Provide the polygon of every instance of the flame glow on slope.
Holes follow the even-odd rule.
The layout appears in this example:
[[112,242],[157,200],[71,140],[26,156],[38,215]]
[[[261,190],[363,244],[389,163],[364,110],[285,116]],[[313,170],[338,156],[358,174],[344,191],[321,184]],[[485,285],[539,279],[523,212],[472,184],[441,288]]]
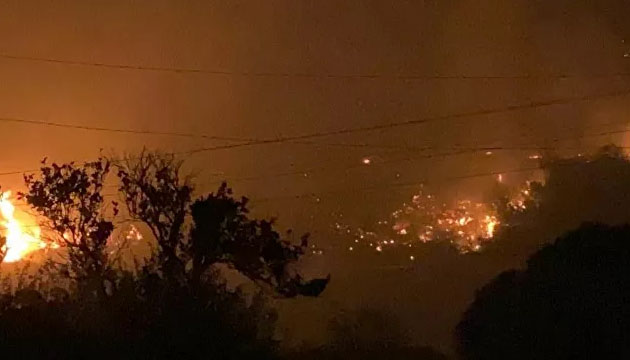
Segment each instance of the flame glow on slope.
[[32,225],[26,226],[15,217],[15,207],[10,199],[11,192],[4,192],[0,198],[0,212],[2,216],[2,220],[1,224],[5,230],[3,234],[6,238],[6,243],[2,249],[6,252],[3,262],[15,262],[21,260],[27,255],[37,250],[43,249],[47,246],[40,238],[41,231],[37,225]]
[[439,240],[445,240],[450,242],[462,252],[477,251],[486,241],[491,241],[495,234],[496,228],[500,223],[497,212],[492,205],[481,203],[476,203],[469,200],[458,200],[452,207],[444,203],[439,203],[433,195],[424,195],[420,193],[413,197],[411,204],[405,204],[402,208],[392,213],[393,229],[399,235],[403,235],[403,241],[408,244],[414,241],[427,242]]
[[[425,192],[423,188],[413,196],[410,202],[404,203],[402,207],[393,212],[388,219],[379,221],[368,229],[358,228],[354,229],[337,221],[334,227],[341,234],[352,237],[353,244],[348,248],[351,252],[360,244],[371,248],[377,252],[395,248],[410,248],[423,243],[442,241],[450,243],[462,253],[481,251],[484,246],[493,241],[498,230],[502,226],[509,226],[508,219],[502,219],[506,212],[515,213],[526,211],[527,204],[531,199],[531,183],[527,182],[510,194],[500,212],[498,208],[499,204],[458,200],[448,204],[439,200],[435,195]],[[499,179],[499,184],[504,179]]]

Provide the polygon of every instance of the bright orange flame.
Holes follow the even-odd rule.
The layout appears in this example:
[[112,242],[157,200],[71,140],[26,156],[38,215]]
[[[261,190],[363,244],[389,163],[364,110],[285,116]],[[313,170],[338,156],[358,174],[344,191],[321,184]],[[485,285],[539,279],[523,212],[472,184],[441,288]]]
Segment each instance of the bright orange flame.
[[486,234],[485,234],[487,238],[492,238],[494,237],[495,229],[499,222],[496,216],[486,215],[484,221],[484,222],[486,229]]
[[[535,192],[532,187],[532,183],[528,181],[523,186],[516,188],[509,188],[510,194],[507,204],[499,204],[466,200],[460,200],[451,205],[441,201],[435,196],[422,191],[412,197],[411,202],[403,203],[401,207],[392,212],[389,219],[377,221],[374,231],[369,231],[359,228],[353,232],[350,226],[337,222],[334,227],[343,235],[354,234],[354,243],[365,243],[378,252],[396,248],[400,246],[412,247],[417,243],[426,243],[434,241],[447,241],[464,253],[481,251],[486,244],[495,241],[499,230],[510,218],[501,218],[504,213],[498,210],[507,205],[507,212],[523,212],[531,205],[536,207]],[[503,175],[499,175],[497,180],[501,181],[505,179]],[[392,235],[396,240],[392,240]]]
[[3,262],[15,262],[21,260],[27,255],[37,250],[45,248],[46,244],[40,239],[41,230],[37,225],[29,226],[24,226],[19,220],[15,218],[15,207],[10,199],[11,193],[12,192],[8,191],[3,193],[0,199],[0,210],[3,220],[1,224],[5,229],[6,243],[3,248],[6,252]]

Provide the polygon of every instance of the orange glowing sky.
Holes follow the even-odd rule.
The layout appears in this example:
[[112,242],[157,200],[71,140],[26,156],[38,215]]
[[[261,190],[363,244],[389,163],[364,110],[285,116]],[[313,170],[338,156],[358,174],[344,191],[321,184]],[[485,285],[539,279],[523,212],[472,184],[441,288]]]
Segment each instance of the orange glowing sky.
[[[382,124],[570,96],[579,96],[629,88],[630,77],[578,76],[630,72],[630,2],[622,0],[497,1],[493,0],[361,1],[201,1],[155,0],[149,6],[140,1],[7,0],[0,2],[0,54],[118,64],[211,69],[234,74],[219,75],[127,70],[13,60],[0,57],[0,127],[3,133],[0,172],[37,168],[43,156],[56,161],[83,160],[96,156],[101,151],[134,151],[146,146],[179,151],[225,143],[200,138],[138,135],[37,126],[1,120],[26,119],[92,126],[255,138],[267,138]],[[420,159],[417,151],[362,147],[320,146],[291,143],[200,153],[188,159],[202,190],[212,189],[223,178],[232,179],[237,192],[263,201],[251,203],[257,214],[279,216],[281,225],[294,227],[297,233],[311,230],[320,246],[335,246],[335,240],[329,233],[332,213],[341,213],[356,224],[371,223],[409,199],[417,189],[402,188],[365,192],[365,188],[509,168],[532,164],[531,152],[496,152]],[[570,154],[623,138],[622,134],[588,140],[578,138],[585,133],[626,127],[630,108],[627,97],[463,119],[321,139],[331,143],[373,144],[436,148],[493,144],[509,145],[523,135],[538,146],[553,145],[556,137],[576,137],[564,143]],[[456,199],[478,196],[494,179],[470,179],[463,181],[434,183],[434,192]],[[492,75],[509,78],[480,80],[452,79],[407,81],[395,78],[399,74],[461,76]],[[440,326],[418,329],[434,343],[449,344],[451,336]],[[22,190],[21,175],[0,175],[2,190]],[[433,297],[418,299],[411,295],[401,300],[400,308],[424,301],[430,307],[444,302]],[[334,79],[326,74],[383,74],[383,79]],[[359,261],[343,257],[317,266],[345,269]],[[323,76],[246,76],[248,72],[287,74],[315,73]],[[574,74],[575,78],[548,80],[531,74]],[[433,324],[434,311],[423,311],[417,316]],[[350,299],[365,299],[361,289],[353,290]],[[340,285],[336,296],[343,299],[346,290]],[[518,183],[528,178],[524,177],[509,180]],[[295,194],[317,194],[297,198]]]

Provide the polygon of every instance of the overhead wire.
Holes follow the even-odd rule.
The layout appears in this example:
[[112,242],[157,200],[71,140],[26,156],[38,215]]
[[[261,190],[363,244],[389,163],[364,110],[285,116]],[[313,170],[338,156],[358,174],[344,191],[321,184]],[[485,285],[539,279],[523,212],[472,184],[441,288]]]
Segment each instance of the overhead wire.
[[[259,140],[199,148],[185,151],[171,153],[177,155],[191,155],[204,152],[232,149],[247,146],[272,144],[304,140],[328,136],[345,134],[414,125],[422,124],[434,121],[454,119],[496,114],[535,108],[608,98],[630,95],[630,91],[625,90],[597,95],[589,95],[541,101],[531,102],[524,104],[493,108],[447,115],[435,116],[395,123],[384,124],[366,127],[348,128],[325,132],[318,132],[293,136]],[[54,123],[41,122],[37,121],[28,121],[33,124],[55,126],[78,128],[97,131],[136,132],[135,130],[126,130]],[[29,169],[25,170],[0,172],[0,176],[4,176],[22,174],[28,172],[35,172],[39,169]],[[610,135],[617,133],[626,133],[630,130],[618,130],[595,134],[595,136]],[[452,156],[453,154],[432,155],[435,156]],[[164,134],[167,132],[149,132],[157,134]],[[472,149],[468,151],[479,151],[484,149]],[[137,133],[147,133],[143,131]]]
[[[488,146],[454,149],[440,153],[428,154],[392,159],[371,163],[368,165],[357,162],[353,164],[336,166],[331,167],[327,166],[297,170],[260,175],[225,178],[221,181],[235,182],[265,180],[273,178],[290,176],[305,175],[308,177],[314,173],[323,171],[327,172],[339,170],[348,170],[368,167],[373,166],[389,165],[404,162],[438,158],[442,158],[468,154],[492,152],[506,151],[545,151],[562,150],[573,149],[578,150],[582,149],[578,147],[566,148],[562,148],[551,146],[543,146],[529,145],[520,146]],[[622,133],[630,133],[629,129],[618,130],[602,132],[594,134],[585,134],[580,136],[559,138],[548,140],[551,142],[557,142],[569,140],[575,140],[583,138],[607,136]],[[418,148],[419,151],[429,150],[427,148]]]
[[[357,188],[357,187],[320,192],[312,192],[292,195],[255,199],[251,201],[254,203],[261,203],[279,200],[297,200],[305,198],[314,198],[318,199],[323,196],[354,192],[367,192],[387,188],[400,188],[413,187],[427,184],[433,182],[450,182],[485,177],[544,170],[546,166],[538,166],[524,167],[475,173],[455,176],[443,177],[432,177],[410,182],[381,184]],[[107,197],[116,196],[118,193],[106,193],[102,196]],[[574,164],[572,162],[558,164],[560,166],[570,166]]]
[[[434,154],[428,154],[417,157],[414,159],[421,159],[447,157],[456,155],[488,151],[538,150],[552,150],[557,148],[552,146],[538,146],[534,145],[530,146],[487,146],[463,148],[456,148],[449,152]],[[263,178],[289,176],[290,175],[297,175],[320,170],[330,170],[330,168],[323,167],[315,169],[307,169],[255,176],[247,176],[236,178],[226,178],[227,181],[249,181]],[[577,136],[560,137],[548,140],[550,142],[557,142],[587,138],[607,136],[625,133],[630,133],[630,129],[618,129],[616,130],[606,131],[590,134],[584,134]],[[168,152],[165,154],[174,155],[191,155],[206,151],[210,151],[213,148],[204,148],[206,147],[176,152]],[[0,176],[17,175],[21,175],[27,173],[39,172],[41,169],[27,169],[14,171],[0,172]],[[406,147],[407,150],[423,151],[437,149],[432,147],[417,147],[419,148]],[[393,161],[383,161],[382,164],[412,160],[415,158],[404,158]],[[358,164],[357,165],[343,168],[343,169],[363,167],[366,165]],[[216,149],[222,149],[224,146],[217,146]]]
[[408,81],[437,80],[543,80],[549,79],[554,80],[581,78],[602,78],[629,77],[630,73],[623,72],[609,73],[577,74],[560,73],[542,74],[492,75],[468,75],[464,74],[454,75],[437,74],[433,75],[413,74],[359,73],[324,73],[302,72],[272,71],[243,71],[207,69],[202,68],[137,65],[96,61],[74,60],[51,57],[44,57],[20,55],[5,53],[0,53],[0,58],[7,60],[43,63],[72,66],[79,66],[120,70],[158,72],[180,74],[193,74],[217,76],[230,76],[264,78],[278,78],[282,79],[293,78],[318,79],[349,80],[385,80]]
[[[531,102],[520,104],[476,110],[459,113],[425,117],[399,122],[393,122],[374,125],[308,133],[299,135],[264,139],[245,138],[225,136],[219,136],[194,133],[127,129],[63,123],[48,121],[9,117],[0,117],[0,122],[9,122],[92,131],[136,134],[202,138],[215,140],[236,141],[236,143],[201,148],[189,151],[188,154],[211,151],[226,150],[245,147],[298,142],[314,145],[322,145],[318,143],[306,142],[303,141],[330,136],[351,134],[419,125],[433,122],[507,113],[523,110],[595,100],[625,96],[630,95],[630,90],[624,90],[596,95],[588,95]],[[330,146],[357,147],[369,147],[370,145],[334,143]]]
[[254,141],[241,143],[221,145],[196,149],[188,152],[190,154],[201,152],[225,150],[260,145],[267,145],[339,135],[343,135],[367,132],[412,126],[439,121],[491,115],[495,115],[530,109],[542,108],[557,105],[561,105],[594,100],[608,99],[630,95],[630,90],[624,90],[596,95],[589,95],[554,99],[545,101],[537,101],[521,104],[490,108],[452,114],[431,116],[410,120],[360,127],[356,127],[327,131],[323,131],[291,136],[281,137],[273,139],[265,139]]
[[257,139],[249,138],[245,138],[209,135],[197,133],[174,132],[166,131],[142,130],[95,126],[74,124],[69,124],[50,121],[29,119],[13,117],[4,117],[0,117],[0,122],[7,122],[34,125],[54,127],[74,129],[80,130],[95,131],[117,133],[124,133],[138,135],[151,135],[168,136],[192,138],[199,138],[211,140],[236,141],[244,142],[247,141],[254,141]]
[[462,175],[458,176],[444,177],[428,178],[416,181],[403,183],[383,184],[357,188],[358,187],[352,187],[344,189],[319,192],[304,193],[300,194],[266,198],[255,199],[251,202],[258,203],[280,200],[297,200],[305,198],[318,198],[329,195],[335,195],[352,192],[364,192],[389,188],[398,188],[413,187],[439,181],[440,182],[449,182],[484,177],[527,172],[543,170],[545,168],[539,166],[535,167],[530,167],[516,168],[499,171],[493,171]]

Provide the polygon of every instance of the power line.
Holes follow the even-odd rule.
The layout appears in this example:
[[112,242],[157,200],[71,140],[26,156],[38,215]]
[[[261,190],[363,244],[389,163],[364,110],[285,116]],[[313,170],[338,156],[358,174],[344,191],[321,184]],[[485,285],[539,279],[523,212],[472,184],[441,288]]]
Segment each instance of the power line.
[[[252,200],[253,203],[268,202],[278,200],[298,200],[304,198],[317,198],[328,195],[334,195],[351,192],[362,192],[382,189],[385,188],[398,188],[413,187],[433,182],[450,182],[484,177],[527,172],[542,170],[547,168],[543,166],[537,166],[535,167],[528,167],[516,168],[498,171],[483,172],[456,176],[429,178],[417,181],[403,183],[385,184],[376,185],[360,188],[351,187],[351,188],[321,192],[306,193],[300,194]],[[574,166],[575,162],[567,162],[565,163],[555,163],[551,166]]]
[[[226,150],[250,146],[277,144],[311,139],[329,136],[356,133],[423,124],[437,121],[506,113],[523,110],[594,100],[626,96],[630,94],[630,90],[624,90],[598,95],[590,95],[578,97],[573,97],[544,101],[532,102],[525,104],[507,106],[448,115],[429,117],[401,122],[364,127],[350,128],[324,132],[320,132],[273,139],[252,140],[252,141],[208,147],[204,147],[186,151],[171,153],[175,155],[191,155],[204,152]],[[73,125],[40,121],[5,118],[0,118],[0,121],[14,121],[42,125],[75,128],[98,131],[127,132],[157,134],[166,134],[165,132],[143,131]],[[0,176],[17,175],[29,172],[36,172],[40,169],[28,169],[18,171],[0,172]],[[596,134],[594,136],[610,135],[629,132],[629,130],[618,130]],[[192,134],[186,134],[181,136],[192,136]]]
[[539,167],[527,167],[523,168],[517,168],[500,171],[484,172],[457,176],[438,178],[429,178],[422,180],[412,182],[389,184],[384,184],[358,188],[353,187],[351,188],[321,192],[305,193],[278,197],[264,198],[250,201],[253,203],[269,202],[279,200],[297,200],[305,198],[317,198],[329,195],[334,195],[351,192],[363,192],[383,189],[386,188],[398,188],[413,187],[437,181],[444,182],[448,182],[464,180],[476,178],[526,172],[541,170],[545,168]]
[[[370,164],[370,166],[383,165],[387,165],[401,162],[435,158],[440,158],[475,153],[505,151],[542,151],[565,150],[579,150],[583,147],[560,148],[555,146],[540,146],[533,143],[509,146],[491,145],[472,147],[452,147],[449,149],[429,146],[425,147],[400,147],[400,149],[410,151],[445,150],[450,150],[450,151],[434,154],[426,154],[413,157],[407,157],[383,161]],[[312,172],[338,170],[349,170],[359,168],[366,168],[366,164],[349,165],[330,167],[321,167],[298,170],[255,176],[243,176],[235,178],[227,178],[223,181],[233,182],[262,180],[271,178],[298,175],[312,174]],[[574,136],[568,136],[546,139],[547,142],[558,143],[568,141],[574,141],[580,139],[591,138],[621,134],[630,133],[630,129],[618,129]],[[627,149],[629,147],[619,146],[621,148]],[[502,138],[504,141],[509,139]],[[608,125],[617,123],[608,123]]]
[[[33,125],[55,127],[91,131],[95,131],[141,135],[173,136],[177,137],[196,138],[237,142],[243,143],[265,141],[260,139],[209,135],[198,133],[172,132],[162,131],[144,130],[91,126],[87,125],[69,124],[49,121],[28,119],[11,117],[0,117],[0,122],[8,122]],[[288,143],[292,144],[316,146],[325,146],[351,148],[378,148],[394,150],[409,150],[409,147],[393,145],[386,145],[362,143],[327,143],[308,141],[289,141]]]
[[[536,143],[523,144],[508,146],[496,145],[496,140],[487,145],[473,146],[457,145],[450,147],[419,146],[367,144],[338,144],[362,148],[381,148],[391,150],[400,150],[414,152],[419,152],[431,150],[449,150],[454,152],[438,154],[423,155],[415,158],[408,158],[389,160],[374,163],[374,165],[388,164],[419,159],[454,156],[462,154],[479,152],[510,151],[527,151],[580,150],[584,147],[571,147],[541,146]],[[250,175],[244,175],[234,178],[226,178],[225,181],[233,182],[238,181],[252,181],[260,179],[267,179],[273,177],[279,177],[295,175],[304,175],[321,170],[331,170],[326,167],[312,168],[256,176]],[[630,133],[628,129],[619,130],[605,131],[591,134],[583,134],[579,136],[572,136],[558,137],[550,139],[544,139],[545,142],[549,142],[556,143],[581,139],[608,136],[623,133]],[[355,166],[344,166],[340,170],[347,170],[361,167],[365,167],[365,164],[355,164]],[[312,142],[306,144],[314,145],[319,144],[335,146],[337,144]],[[522,134],[516,138],[531,138],[533,134]],[[607,126],[612,125],[623,125],[617,122],[609,122],[601,125]],[[512,139],[503,137],[499,139],[504,142],[508,142]],[[221,173],[215,175],[219,177],[226,175]],[[330,163],[330,160],[326,160],[323,164]],[[304,142],[296,142],[293,144],[301,144]],[[576,128],[570,128],[564,131]]]
[[[542,166],[537,166],[535,167],[526,167],[503,170],[462,175],[438,178],[427,178],[423,180],[403,183],[387,184],[376,185],[360,188],[352,188],[322,192],[307,193],[277,197],[254,200],[255,203],[266,202],[285,199],[290,200],[298,200],[303,198],[318,197],[326,195],[332,195],[356,191],[362,192],[376,190],[386,188],[403,188],[416,186],[438,181],[443,182],[449,182],[490,176],[494,176],[535,171],[546,169]],[[574,163],[560,163],[555,166],[570,166]],[[116,193],[105,193],[104,197],[116,196]]]
[[[387,184],[374,185],[361,188],[350,187],[351,188],[322,192],[318,192],[290,195],[252,200],[251,202],[255,203],[268,202],[278,200],[297,200],[305,198],[319,198],[323,196],[332,195],[336,195],[351,192],[362,192],[382,189],[414,187],[427,184],[433,182],[449,182],[465,180],[484,177],[527,172],[543,170],[546,168],[542,166],[535,167],[526,167],[495,171],[483,172],[471,174],[438,178],[427,178],[423,180],[403,183]],[[563,163],[557,163],[551,165],[553,166],[572,166],[576,164],[574,161]]]
[[498,107],[447,115],[442,115],[398,122],[361,127],[350,128],[285,137],[281,137],[269,139],[260,139],[220,136],[192,133],[146,130],[140,130],[61,123],[57,122],[10,117],[0,117],[0,122],[7,122],[83,130],[94,131],[148,135],[171,136],[193,138],[201,138],[211,140],[234,141],[239,143],[219,146],[200,148],[189,153],[223,150],[249,146],[286,143],[293,143],[311,145],[320,145],[347,147],[374,147],[374,145],[366,144],[350,144],[338,143],[324,144],[305,140],[330,136],[366,132],[418,125],[438,121],[499,114],[523,110],[595,100],[625,96],[630,94],[629,89],[605,94],[563,98],[544,101],[539,101],[502,107]]
[[70,124],[48,121],[9,117],[0,117],[0,122],[6,122],[26,124],[44,126],[74,129],[92,131],[133,134],[183,137],[192,138],[201,138],[211,140],[234,141],[238,141],[242,142],[249,141],[256,141],[256,139],[221,136],[208,135],[196,133],[171,132],[165,131],[140,130],[119,128],[103,127],[84,125]]
[[[561,150],[561,148],[550,147],[546,146],[540,147],[535,146],[525,147],[484,147],[463,149],[446,152],[393,159],[367,165],[363,164],[345,165],[341,166],[321,167],[269,174],[257,176],[248,176],[233,178],[227,178],[221,181],[217,181],[216,184],[223,181],[235,183],[234,182],[252,181],[265,180],[273,178],[290,176],[307,175],[309,176],[314,173],[326,171],[327,172],[341,170],[351,170],[361,168],[366,168],[379,165],[389,165],[404,162],[423,160],[437,158],[451,157],[461,155],[487,152],[508,151],[534,151]],[[629,129],[623,132],[630,132]],[[624,149],[629,147],[620,147]],[[579,149],[575,147],[572,149]]]
[[[90,131],[96,131],[142,135],[170,136],[192,138],[201,138],[211,140],[215,140],[239,142],[244,143],[239,145],[244,145],[247,143],[269,141],[266,139],[262,139],[220,136],[209,135],[198,133],[172,132],[163,131],[143,130],[90,126],[86,125],[70,124],[39,120],[8,117],[0,117],[0,122],[9,122],[33,125],[66,128]],[[363,148],[393,150],[404,150],[408,151],[429,150],[432,147],[425,147],[421,148],[411,146],[363,143],[348,143],[322,142],[291,140],[286,143],[299,145],[322,146],[349,148]],[[269,139],[274,142],[277,139]]]
[[[423,146],[403,145],[380,144],[364,143],[339,143],[307,141],[295,141],[290,143],[298,145],[303,144],[308,145],[357,148],[378,149],[390,150],[413,151],[411,152],[420,151],[445,149],[447,148],[438,147],[427,145]],[[562,131],[584,131],[588,128],[601,128],[613,125],[619,125],[626,126],[627,122],[612,121],[604,123],[581,126],[563,127]],[[487,147],[497,146],[498,141],[504,142],[517,139],[528,139],[536,137],[541,137],[529,132],[522,133],[510,138],[500,137],[487,142]],[[544,137],[542,141],[553,142],[558,142],[568,140],[575,140],[576,136],[570,136],[566,137],[558,137],[550,139]],[[457,143],[447,149],[458,149],[473,148],[474,146]],[[517,145],[520,146],[526,146],[529,144]],[[585,137],[589,137],[588,136],[580,136],[577,138]],[[609,132],[604,135],[612,135]],[[532,146],[538,146],[533,143]]]
[[216,76],[231,76],[265,78],[294,78],[348,80],[387,80],[406,81],[439,80],[536,80],[547,79],[556,80],[580,78],[596,78],[629,77],[630,73],[625,72],[602,74],[533,74],[511,75],[427,75],[405,74],[359,73],[319,73],[297,72],[270,72],[217,70],[185,67],[173,67],[140,65],[72,60],[56,58],[17,55],[5,53],[0,53],[0,58],[17,61],[23,61],[64,65],[92,67],[121,70],[138,71],[161,72],[180,74],[196,74]]
[[[450,151],[434,154],[425,154],[417,156],[399,158],[373,163],[369,165],[358,163],[354,163],[350,165],[313,167],[306,169],[252,176],[245,176],[233,178],[226,178],[210,184],[216,185],[224,181],[231,183],[237,182],[265,180],[273,178],[291,176],[302,176],[309,177],[314,173],[326,171],[327,172],[341,170],[346,171],[361,168],[368,168],[374,166],[380,166],[427,159],[449,157],[467,154],[495,152],[502,151],[542,151],[565,150],[579,150],[583,147],[562,147],[529,145],[508,146],[487,146],[463,148],[456,148]],[[630,130],[614,130],[590,134],[585,134],[581,136],[565,137],[554,138],[549,141],[553,142],[558,142],[583,138],[605,136],[622,133],[630,133]],[[439,150],[435,148],[418,148],[419,151],[430,150]],[[619,146],[619,148],[627,149],[630,147]],[[487,155],[495,155],[493,154],[484,154]]]
[[41,170],[39,169],[23,169],[25,170],[21,170],[2,172],[1,171],[0,176],[19,175],[26,174],[24,173],[38,172]]
[[[420,159],[446,157],[463,154],[487,151],[529,150],[553,150],[558,148],[547,146],[515,146],[511,147],[499,146],[487,146],[456,149],[452,152],[436,154],[428,154],[417,157],[414,159]],[[257,176],[226,179],[228,181],[249,181],[272,177],[279,177],[293,175],[298,175],[310,172],[322,170],[330,170],[330,168],[321,167],[321,168],[287,172]],[[617,134],[630,133],[630,129],[606,131],[591,134],[585,134],[578,136],[570,136],[551,139],[550,142],[558,142],[586,138],[608,136]],[[208,148],[207,147],[177,152],[169,152],[168,155],[191,155],[207,151],[220,150],[236,146],[237,148],[239,144],[227,145]],[[0,172],[0,176],[19,175],[34,172],[39,172],[41,169],[27,169],[14,171]],[[404,147],[403,149],[411,151],[416,151],[437,150],[436,148],[430,147]],[[405,158],[392,161],[384,161],[385,164],[396,162],[413,160],[414,158]],[[347,169],[362,167],[366,165],[357,165],[343,168]]]
[[202,148],[185,152],[187,154],[192,154],[202,152],[225,150],[250,146],[276,144],[332,136],[367,132],[419,125],[439,121],[450,120],[489,115],[495,115],[524,110],[589,101],[610,98],[620,97],[630,95],[630,90],[624,90],[598,95],[590,95],[557,99],[545,101],[539,101],[522,104],[491,108],[446,115],[441,115],[385,124],[325,131],[285,137],[279,137],[275,139],[265,139],[242,143],[222,145],[218,146]]
[[386,165],[407,161],[412,161],[436,158],[440,158],[460,155],[488,151],[519,150],[532,150],[532,148],[511,149],[498,147],[480,147],[482,148],[456,150],[451,152],[446,152],[435,154],[428,154],[411,157],[407,157],[383,161],[378,163],[369,165],[361,164],[348,165],[329,167],[322,167],[271,174],[236,178],[228,178],[224,181],[233,182],[252,181],[269,179],[272,178],[296,175],[310,174],[321,171],[350,170],[360,168],[365,168],[376,165]]
[[[359,168],[364,168],[377,165],[386,165],[403,162],[437,158],[441,158],[469,154],[489,152],[508,151],[547,151],[571,149],[576,150],[583,149],[579,147],[562,148],[547,146],[518,146],[512,147],[491,146],[487,147],[464,148],[456,150],[434,154],[428,154],[411,157],[407,157],[388,160],[367,165],[365,164],[356,164],[347,166],[331,167],[321,167],[262,175],[258,176],[245,176],[233,178],[226,178],[225,181],[234,182],[263,180],[271,178],[282,177],[296,175],[309,175],[315,172],[337,170],[349,170]],[[431,150],[431,148],[418,148],[418,151]],[[629,133],[630,130],[624,130],[618,132]],[[603,136],[598,133],[597,136]],[[626,149],[627,147],[619,147]],[[609,133],[605,135],[610,135],[610,131]]]
[[[328,195],[334,195],[351,192],[360,192],[376,190],[387,188],[400,188],[413,187],[427,184],[433,182],[451,182],[476,178],[528,172],[542,170],[546,167],[538,166],[536,167],[527,167],[510,169],[499,171],[483,172],[471,174],[456,176],[437,178],[425,178],[427,179],[412,182],[389,184],[384,184],[358,188],[353,187],[351,188],[322,192],[305,193],[301,194],[291,195],[253,200],[251,202],[256,203],[273,201],[278,200],[298,200],[304,198],[317,198]],[[570,162],[568,163],[557,163],[552,166],[571,166],[575,164]]]

